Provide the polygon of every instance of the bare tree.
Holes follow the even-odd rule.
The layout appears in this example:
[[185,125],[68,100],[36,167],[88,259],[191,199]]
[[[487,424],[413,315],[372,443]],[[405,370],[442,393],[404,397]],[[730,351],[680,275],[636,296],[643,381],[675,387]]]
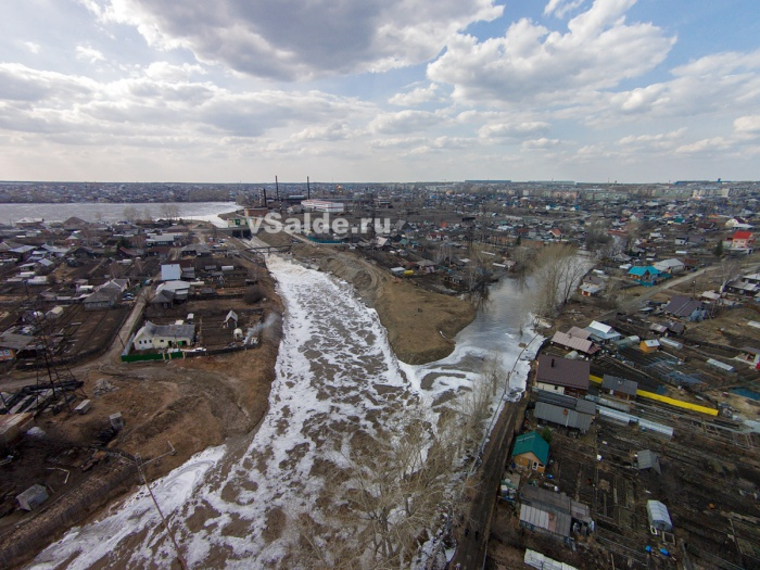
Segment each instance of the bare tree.
[[535,260],[533,276],[535,283],[533,294],[533,308],[539,316],[554,317],[570,299],[581,279],[590,268],[589,262],[577,256],[577,248],[567,244],[551,244],[540,251]]
[[736,258],[724,258],[717,267],[717,271],[720,281],[720,286],[719,293],[722,295],[725,291],[727,285],[741,275],[742,271],[741,263]]
[[124,208],[123,215],[124,219],[131,223],[134,223],[138,217],[138,213],[137,209],[133,206],[128,206]]

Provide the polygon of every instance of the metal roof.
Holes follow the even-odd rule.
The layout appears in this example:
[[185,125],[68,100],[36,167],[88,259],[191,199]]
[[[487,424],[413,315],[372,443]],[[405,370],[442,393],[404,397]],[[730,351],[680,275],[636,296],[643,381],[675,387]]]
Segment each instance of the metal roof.
[[667,507],[662,502],[655,500],[647,500],[647,513],[650,526],[659,530],[672,531],[672,522]]
[[512,453],[512,457],[525,453],[530,452],[544,465],[548,464],[549,448],[549,444],[536,432],[534,431],[518,436],[515,440],[514,448]]
[[605,374],[603,378],[602,387],[603,389],[615,392],[621,392],[633,396],[637,395],[638,383],[634,381],[625,379],[610,375]]
[[589,386],[590,365],[589,362],[580,360],[571,360],[549,355],[542,355],[539,357],[536,377],[537,382],[578,389],[587,390]]
[[551,340],[552,343],[555,343],[574,350],[588,354],[591,354],[598,351],[598,347],[595,346],[592,341],[565,333],[566,332],[557,331]]
[[639,470],[648,469],[654,469],[657,473],[661,474],[661,468],[658,455],[649,449],[638,452],[637,457],[637,465]]
[[534,412],[534,418],[569,428],[578,429],[583,432],[588,431],[594,416],[587,414],[581,413],[575,410],[553,405],[543,402],[537,402]]

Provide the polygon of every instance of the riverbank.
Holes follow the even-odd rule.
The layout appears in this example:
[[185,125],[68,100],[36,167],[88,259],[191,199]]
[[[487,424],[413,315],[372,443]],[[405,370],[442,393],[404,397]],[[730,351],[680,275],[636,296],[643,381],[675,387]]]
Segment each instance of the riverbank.
[[395,354],[400,360],[409,364],[424,364],[442,359],[451,354],[455,347],[454,336],[475,319],[476,310],[473,304],[458,297],[426,291],[414,285],[414,281],[397,278],[363,258],[360,254],[334,246],[302,243],[293,243],[290,235],[283,233],[262,233],[257,237],[272,245],[292,245],[292,253],[297,259],[350,283],[364,302],[376,310]]

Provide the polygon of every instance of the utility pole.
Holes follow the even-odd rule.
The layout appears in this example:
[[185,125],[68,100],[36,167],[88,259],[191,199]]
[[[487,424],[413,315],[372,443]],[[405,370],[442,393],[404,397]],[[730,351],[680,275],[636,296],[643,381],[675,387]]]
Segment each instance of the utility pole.
[[146,478],[142,466],[143,466],[142,459],[138,453],[135,457],[136,465],[140,476],[143,483],[146,487],[148,491],[165,529],[172,542],[174,548],[177,555],[177,559],[181,566],[182,570],[189,570],[187,563],[181,553],[175,536],[159,506],[156,498]]

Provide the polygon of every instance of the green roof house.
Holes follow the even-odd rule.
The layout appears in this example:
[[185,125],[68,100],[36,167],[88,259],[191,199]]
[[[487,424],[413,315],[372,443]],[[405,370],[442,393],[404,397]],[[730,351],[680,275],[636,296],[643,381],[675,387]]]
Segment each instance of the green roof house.
[[549,450],[549,444],[541,436],[538,432],[534,431],[518,436],[515,440],[512,456],[514,463],[523,468],[543,473],[548,462]]

